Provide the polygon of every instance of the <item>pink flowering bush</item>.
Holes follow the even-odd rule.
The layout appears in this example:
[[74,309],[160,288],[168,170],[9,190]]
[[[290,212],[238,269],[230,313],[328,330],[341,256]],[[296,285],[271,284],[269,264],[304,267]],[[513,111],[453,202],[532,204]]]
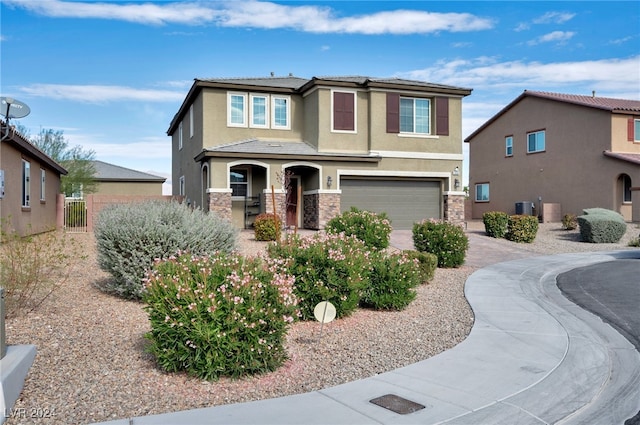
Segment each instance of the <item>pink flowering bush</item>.
[[414,224],[413,229],[413,240],[416,251],[432,253],[436,255],[438,259],[438,267],[450,268],[461,266],[464,262],[468,246],[468,238],[465,234],[461,226],[439,220],[429,219]]
[[143,297],[151,324],[151,330],[146,336],[151,342],[149,350],[155,357],[159,366],[169,372],[184,371],[201,379],[214,380],[222,376],[236,377],[273,371],[282,365],[287,357],[284,347],[284,342],[289,325],[298,315],[297,298],[293,291],[295,278],[282,272],[282,266],[276,263],[253,258],[246,259],[236,254],[217,253],[211,256],[196,256],[183,253],[165,260],[157,261],[146,276]]
[[377,213],[366,211],[362,211],[352,206],[351,211],[347,211],[333,218],[328,222],[325,229],[327,233],[332,233],[336,234],[343,233],[347,235],[353,235],[364,242],[369,247],[377,249],[384,249],[389,246],[390,238],[390,234],[392,229],[390,221],[385,213]]
[[295,276],[295,295],[298,297],[302,320],[312,320],[314,307],[321,301],[330,301],[336,308],[336,314],[338,318],[350,315],[358,306],[362,292],[368,283],[370,263],[369,257],[370,253],[363,242],[354,236],[347,236],[343,233],[337,234],[317,233],[312,236],[303,238],[296,235],[290,235],[280,244],[271,244],[268,249],[268,253],[271,258],[280,260],[287,273]]
[[372,267],[369,276],[369,281],[362,295],[361,306],[382,310],[401,310],[407,307],[416,297],[415,287],[422,283],[422,273],[418,259],[411,256],[405,252],[397,254],[387,254],[377,251],[373,256],[371,263]]

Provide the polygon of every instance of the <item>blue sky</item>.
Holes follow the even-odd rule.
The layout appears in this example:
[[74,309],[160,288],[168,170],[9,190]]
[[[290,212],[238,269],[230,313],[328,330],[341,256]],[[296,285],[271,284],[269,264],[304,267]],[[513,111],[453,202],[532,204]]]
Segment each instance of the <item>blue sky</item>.
[[[300,77],[348,75],[409,78],[474,89],[472,95],[463,100],[463,137],[469,134],[526,89],[590,95],[594,89],[598,96],[640,99],[640,1],[607,2],[587,1],[552,2],[498,1],[335,1],[331,2],[203,1],[116,1],[0,0],[0,95],[14,97],[30,106],[32,114],[18,121],[34,136],[41,128],[62,130],[71,147],[77,145],[96,152],[96,159],[170,178],[171,168],[170,141],[165,131],[195,78],[278,76],[294,75]],[[464,168],[463,182],[468,182],[467,163]]]

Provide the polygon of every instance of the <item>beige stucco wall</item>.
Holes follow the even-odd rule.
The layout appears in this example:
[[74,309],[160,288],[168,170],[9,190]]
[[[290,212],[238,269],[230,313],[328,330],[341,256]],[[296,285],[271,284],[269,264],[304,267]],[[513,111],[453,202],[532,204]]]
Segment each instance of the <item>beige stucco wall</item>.
[[[470,195],[475,199],[475,183],[490,183],[490,202],[473,202],[473,218],[481,218],[485,211],[503,211],[511,214],[515,213],[515,202],[532,201],[540,211],[539,197],[546,203],[559,203],[563,213],[581,214],[584,208],[599,207],[620,211],[620,206],[617,180],[621,173],[630,175],[634,186],[640,184],[640,166],[603,156],[603,151],[611,149],[612,121],[610,112],[531,97],[525,97],[470,141]],[[546,135],[545,152],[527,154],[527,132],[545,129]],[[514,152],[512,157],[505,157],[505,136],[513,135]],[[616,119],[616,137],[621,133]],[[626,121],[624,138],[626,142]],[[617,147],[621,142],[615,141]]]
[[145,196],[150,195],[156,196],[154,195],[162,196],[162,182],[99,182],[96,193],[102,195],[141,195]]
[[[60,191],[60,180],[58,174],[34,158],[24,155],[7,142],[2,142],[0,146],[1,151],[0,158],[0,169],[4,170],[5,182],[5,196],[0,201],[0,210],[2,219],[8,223],[14,230],[23,235],[51,230],[56,227],[56,205],[57,195]],[[22,158],[30,162],[30,208],[22,208]],[[41,167],[45,168],[45,201],[40,200],[41,181],[40,176]]]
[[[635,117],[629,115],[619,114],[614,114],[611,116],[612,126],[612,145],[611,150],[615,152],[640,153],[640,143],[632,141],[628,141],[628,120]],[[636,186],[640,186],[640,182],[634,185]]]

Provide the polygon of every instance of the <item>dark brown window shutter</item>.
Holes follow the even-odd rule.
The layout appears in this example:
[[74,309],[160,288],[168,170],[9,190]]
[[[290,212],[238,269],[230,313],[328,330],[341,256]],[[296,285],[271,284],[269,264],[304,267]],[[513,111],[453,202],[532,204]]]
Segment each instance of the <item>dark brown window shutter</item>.
[[633,118],[629,118],[628,121],[628,141],[633,142],[634,142],[635,137],[634,130],[635,125],[634,120]]
[[351,131],[355,130],[355,121],[354,117],[355,99],[353,93],[334,92],[334,130],[346,130]]
[[387,93],[387,111],[386,115],[387,133],[399,133],[399,101],[400,97],[399,94],[393,93]]
[[449,99],[446,97],[435,97],[436,121],[436,134],[448,136],[449,134]]

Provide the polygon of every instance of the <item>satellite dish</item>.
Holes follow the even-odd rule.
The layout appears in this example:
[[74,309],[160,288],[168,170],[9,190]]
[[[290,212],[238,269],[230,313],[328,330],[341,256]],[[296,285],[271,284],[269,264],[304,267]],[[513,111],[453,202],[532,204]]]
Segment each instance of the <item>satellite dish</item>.
[[15,118],[22,118],[27,116],[30,112],[30,108],[24,103],[15,99],[8,97],[0,97],[0,114],[4,116],[8,119]]

